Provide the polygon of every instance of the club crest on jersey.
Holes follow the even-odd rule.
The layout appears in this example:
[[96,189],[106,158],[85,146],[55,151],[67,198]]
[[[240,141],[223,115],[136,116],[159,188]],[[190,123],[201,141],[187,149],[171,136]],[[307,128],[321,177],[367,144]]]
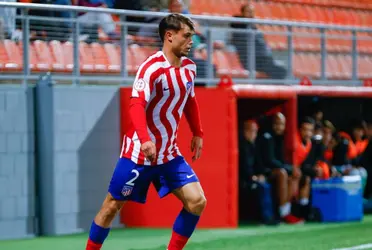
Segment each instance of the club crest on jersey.
[[121,192],[124,197],[128,196],[132,193],[133,187],[131,186],[124,186]]
[[143,91],[144,91],[145,88],[147,83],[146,82],[145,80],[141,78],[142,79],[138,79],[134,84],[134,89],[140,92]]
[[187,91],[190,90],[191,86],[192,86],[192,82],[187,82],[186,87]]

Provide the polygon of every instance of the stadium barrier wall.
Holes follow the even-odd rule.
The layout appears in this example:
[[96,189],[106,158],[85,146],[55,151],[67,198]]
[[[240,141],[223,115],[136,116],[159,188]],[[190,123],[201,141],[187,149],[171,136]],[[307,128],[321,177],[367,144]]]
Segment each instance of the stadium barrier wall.
[[34,222],[35,210],[35,188],[34,184],[35,168],[35,159],[34,155],[35,149],[34,145],[35,141],[34,133],[35,129],[34,124],[34,114],[33,105],[34,101],[33,88],[22,88],[11,85],[2,85],[0,88],[0,239],[23,238],[33,237],[35,228]]
[[[338,87],[332,86],[328,87],[312,86],[270,86],[248,85],[235,85],[231,88],[197,88],[196,92],[199,103],[205,136],[202,158],[197,162],[191,164],[200,178],[207,198],[207,207],[198,226],[206,228],[221,227],[236,227],[238,223],[238,158],[238,139],[239,121],[246,119],[257,119],[263,114],[272,114],[280,110],[287,118],[286,139],[286,159],[293,164],[295,147],[295,136],[298,131],[298,98],[304,96],[314,96],[340,98],[372,98],[372,88],[364,87]],[[152,185],[148,197],[148,202],[144,205],[128,203],[121,212],[121,220],[127,227],[170,227],[182,206],[174,197],[170,196],[160,201]],[[186,157],[187,161],[191,163],[190,144],[191,135],[187,123],[182,119],[178,136],[181,151]],[[121,97],[122,135],[129,126],[129,119],[122,119],[128,115],[128,105],[131,88],[121,88]]]
[[[120,152],[120,133],[119,110],[118,88],[105,86],[48,86],[52,89],[53,99],[52,104],[53,108],[51,117],[53,130],[53,149],[49,157],[53,158],[53,166],[44,166],[40,161],[40,169],[51,168],[50,176],[46,176],[41,180],[42,190],[49,190],[42,196],[42,218],[51,218],[41,223],[44,229],[42,234],[51,235],[67,234],[89,230],[92,221],[102,203],[107,191],[109,181]],[[119,226],[119,221],[115,220],[113,227]],[[55,180],[50,183],[50,179]]]
[[[186,159],[192,166],[200,179],[205,193],[207,197],[207,204],[205,212],[200,221],[199,227],[237,227],[237,156],[236,103],[234,100],[232,91],[228,89],[220,89],[198,88],[196,90],[197,97],[200,104],[200,111],[203,123],[205,136],[202,157],[196,163],[191,163],[191,159],[190,144],[192,136],[187,123],[183,116],[178,133],[178,144],[182,153]],[[121,215],[121,220],[127,227],[171,227],[177,215],[182,207],[181,203],[174,197],[170,195],[160,200],[153,186],[151,184],[146,205],[132,203],[128,203],[122,210]],[[123,134],[129,126],[129,120],[124,118],[128,116],[129,98],[131,92],[131,88],[121,88],[121,100],[122,132]]]

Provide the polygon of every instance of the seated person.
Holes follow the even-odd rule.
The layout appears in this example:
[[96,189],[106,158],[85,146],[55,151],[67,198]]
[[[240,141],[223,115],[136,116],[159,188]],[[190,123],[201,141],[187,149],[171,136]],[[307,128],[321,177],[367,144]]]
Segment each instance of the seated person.
[[[255,32],[254,40],[254,44],[251,44],[251,33],[233,32],[232,37],[232,43],[238,51],[240,60],[243,65],[247,70],[251,70],[250,59],[250,51],[247,49],[254,45],[255,50],[255,66],[254,70],[266,73],[270,78],[275,79],[282,79],[286,78],[287,74],[286,68],[279,64],[274,58],[270,47],[267,45],[262,32],[258,31],[259,32]],[[250,3],[242,5],[240,15],[235,17],[246,18],[254,18],[254,6]],[[257,31],[258,30],[255,24],[234,23],[230,25],[232,28],[247,29],[253,30]]]
[[284,157],[284,135],[286,124],[286,117],[281,113],[277,113],[273,117],[271,130],[264,133],[259,139],[257,143],[257,158],[259,166],[261,166],[265,169],[266,177],[274,182],[274,189],[277,194],[277,198],[279,205],[279,217],[285,222],[291,224],[301,223],[303,220],[292,215],[291,213],[292,183],[293,180],[299,180],[300,176],[300,172],[296,168],[293,172],[293,167],[285,162]]
[[[116,31],[116,25],[110,13],[90,12],[85,13],[79,13],[78,20],[82,27],[82,33],[86,33],[89,37],[91,34],[86,31],[92,28],[92,27],[101,28],[109,38],[115,40],[120,39],[120,35]],[[105,0],[78,0],[78,5],[85,7],[94,7],[107,8]],[[82,41],[84,40],[81,36]],[[96,40],[97,38],[93,39]],[[97,31],[94,32],[97,33]]]

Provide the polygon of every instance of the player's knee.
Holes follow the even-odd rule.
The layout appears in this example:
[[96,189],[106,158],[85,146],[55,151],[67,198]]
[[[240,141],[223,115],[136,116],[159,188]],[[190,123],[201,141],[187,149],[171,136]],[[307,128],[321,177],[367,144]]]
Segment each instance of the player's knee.
[[273,172],[275,177],[281,180],[286,180],[288,179],[288,175],[286,170],[281,168],[282,169],[274,169]]
[[202,213],[206,206],[207,201],[204,195],[203,194],[199,194],[201,195],[196,196],[189,200],[187,205],[189,212],[199,215]]
[[102,208],[103,212],[106,216],[112,216],[116,215],[116,213],[120,210],[123,205],[123,203],[124,202],[113,199],[106,199]]

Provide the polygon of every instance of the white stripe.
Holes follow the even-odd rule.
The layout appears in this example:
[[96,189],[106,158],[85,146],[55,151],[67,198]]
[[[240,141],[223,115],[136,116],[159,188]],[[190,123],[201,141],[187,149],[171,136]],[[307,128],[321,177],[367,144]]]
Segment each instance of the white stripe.
[[131,140],[129,137],[126,137],[126,146],[125,153],[127,153],[128,152],[130,148]]
[[368,244],[359,245],[347,248],[343,248],[333,249],[334,250],[353,250],[368,249],[372,249],[372,243],[368,243]]
[[177,128],[177,124],[175,118],[172,113],[180,98],[180,90],[179,85],[177,81],[177,76],[176,78],[175,70],[171,70],[170,73],[171,78],[173,83],[175,93],[175,97],[174,97],[168,110],[167,111],[167,118],[171,125],[172,129],[172,135],[170,139],[170,145],[168,149],[168,154],[167,158],[169,161],[174,158],[171,154],[171,153],[173,149],[173,145],[175,138],[175,132]]
[[141,145],[138,137],[135,131],[132,138],[132,140],[134,144],[132,153],[131,158],[132,161],[136,163],[138,162],[138,158],[140,151]]
[[185,67],[185,68],[190,70],[194,72],[195,76],[196,74],[196,64],[189,64],[183,67]]
[[124,148],[124,146],[127,140],[127,137],[125,136],[124,135],[121,149],[120,158],[123,154]]

